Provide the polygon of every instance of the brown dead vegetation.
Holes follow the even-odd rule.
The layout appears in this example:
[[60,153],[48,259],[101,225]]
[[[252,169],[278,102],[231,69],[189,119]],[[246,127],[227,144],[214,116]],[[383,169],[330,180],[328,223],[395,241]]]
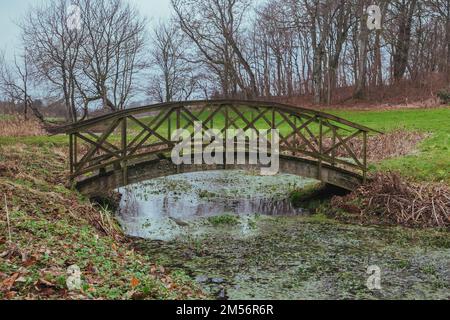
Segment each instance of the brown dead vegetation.
[[[179,299],[206,298],[193,283],[173,276],[170,271],[156,265],[145,256],[135,251],[131,243],[123,235],[111,214],[97,205],[92,204],[75,191],[66,188],[67,174],[67,156],[65,148],[54,147],[44,148],[38,146],[25,144],[5,145],[0,144],[0,261],[2,267],[0,271],[0,299],[21,299],[34,300],[51,299]],[[69,291],[66,284],[67,268],[72,265],[77,265],[81,268],[83,285],[79,290]]]
[[406,180],[396,173],[389,173],[385,174],[379,173],[372,177],[371,182],[355,191],[349,195],[342,197],[335,197],[332,201],[333,208],[342,210],[336,210],[336,217],[347,222],[355,222],[355,219],[363,223],[374,223],[394,225],[401,225],[416,228],[436,227],[450,229],[450,189],[446,184],[440,183],[417,183]]
[[[369,137],[368,142],[367,155],[369,161],[378,161],[407,155],[414,153],[419,143],[426,139],[428,135],[422,132],[416,132],[399,129],[385,134]],[[352,150],[361,150],[363,144],[361,139],[349,141],[349,144]]]
[[438,92],[446,87],[446,75],[441,73],[431,73],[418,80],[405,79],[395,84],[387,85],[381,87],[377,86],[372,86],[367,89],[366,98],[362,100],[352,98],[355,90],[354,86],[342,87],[336,90],[333,96],[330,104],[314,104],[312,94],[292,97],[278,97],[264,98],[267,100],[320,110],[329,109],[343,109],[363,111],[378,110],[413,109],[421,109],[434,108],[442,106],[441,100],[438,96]]
[[22,117],[18,116],[8,116],[0,122],[0,137],[13,137],[36,136],[46,135],[46,130],[42,127],[41,123],[34,119],[30,119],[26,120]]
[[[398,129],[387,133],[369,137],[367,145],[367,160],[372,163],[388,159],[409,155],[415,153],[418,145],[429,136],[427,133],[403,130],[405,129]],[[355,137],[355,138],[346,142],[347,146],[358,154],[362,155],[363,143],[362,137]],[[342,145],[335,150],[335,157],[347,157],[350,156],[348,152]],[[324,138],[323,145],[324,149],[331,149],[333,145],[332,138]],[[303,141],[299,138],[290,138],[289,142],[293,143],[298,146],[302,145]],[[295,155],[302,157],[304,156],[301,152]]]

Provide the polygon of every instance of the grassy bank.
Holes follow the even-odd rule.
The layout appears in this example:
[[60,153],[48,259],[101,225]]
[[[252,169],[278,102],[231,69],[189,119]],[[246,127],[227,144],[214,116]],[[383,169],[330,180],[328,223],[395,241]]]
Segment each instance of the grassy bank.
[[[66,150],[55,146],[50,141],[41,147],[32,140],[31,144],[0,145],[0,182],[0,299],[143,299],[187,299],[202,296],[199,290],[180,272],[172,273],[131,249],[129,242],[122,237],[109,212],[93,206],[79,194],[66,188],[64,184],[66,180]],[[68,292],[66,282],[68,276],[67,270],[70,265],[78,265],[82,273],[82,285],[80,291]]]

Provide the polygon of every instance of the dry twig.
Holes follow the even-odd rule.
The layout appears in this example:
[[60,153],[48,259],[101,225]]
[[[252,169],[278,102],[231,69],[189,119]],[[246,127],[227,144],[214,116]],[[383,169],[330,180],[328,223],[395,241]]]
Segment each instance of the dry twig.
[[361,219],[371,220],[375,219],[411,227],[439,227],[450,228],[450,190],[447,185],[440,183],[416,183],[405,180],[397,173],[390,173],[388,174],[376,174],[373,178],[371,183],[360,188],[348,196],[344,197],[335,197],[332,202],[334,206],[345,210],[349,207],[349,203],[357,203],[356,206]]

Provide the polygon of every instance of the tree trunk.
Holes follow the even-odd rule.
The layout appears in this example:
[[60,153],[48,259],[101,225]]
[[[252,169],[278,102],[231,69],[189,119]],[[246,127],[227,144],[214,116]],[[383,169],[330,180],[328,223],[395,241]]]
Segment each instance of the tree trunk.
[[323,54],[321,50],[321,48],[316,48],[315,52],[314,53],[313,72],[313,76],[314,98],[314,103],[318,104],[321,102],[322,98],[322,64]]
[[447,17],[446,32],[447,52],[446,71],[447,83],[450,83],[450,3],[447,7]]
[[417,4],[417,0],[411,0],[409,6],[406,4],[403,11],[399,27],[399,31],[398,38],[395,50],[394,59],[394,79],[396,82],[400,81],[403,77],[407,69],[410,48],[411,36],[413,17]]
[[365,98],[366,94],[366,88],[367,66],[368,40],[369,40],[369,31],[366,23],[367,19],[367,15],[364,11],[366,6],[362,5],[362,14],[360,20],[360,27],[358,43],[359,50],[358,54],[357,75],[355,90],[354,94],[354,98],[361,99]]
[[381,30],[377,30],[376,34],[375,45],[375,65],[374,69],[375,73],[374,77],[375,79],[375,85],[382,88],[383,84],[382,64],[381,51]]

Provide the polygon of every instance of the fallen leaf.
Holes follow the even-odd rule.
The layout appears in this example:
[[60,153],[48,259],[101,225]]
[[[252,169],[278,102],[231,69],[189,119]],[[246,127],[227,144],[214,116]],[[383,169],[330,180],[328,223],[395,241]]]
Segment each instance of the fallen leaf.
[[38,291],[45,290],[49,288],[52,288],[56,286],[52,283],[46,280],[41,278],[36,282],[35,287]]
[[23,283],[24,283],[28,280],[26,278],[22,276],[23,277],[16,278],[18,279],[14,282]]
[[37,260],[33,255],[32,257],[22,263],[23,266],[25,267],[29,267],[33,265],[37,262]]
[[140,282],[137,278],[133,277],[131,280],[131,285],[133,289],[137,287],[140,283]]
[[10,291],[12,287],[18,278],[19,278],[20,274],[19,273],[15,273],[10,277],[8,278],[3,281],[0,289],[2,289],[5,291]]

